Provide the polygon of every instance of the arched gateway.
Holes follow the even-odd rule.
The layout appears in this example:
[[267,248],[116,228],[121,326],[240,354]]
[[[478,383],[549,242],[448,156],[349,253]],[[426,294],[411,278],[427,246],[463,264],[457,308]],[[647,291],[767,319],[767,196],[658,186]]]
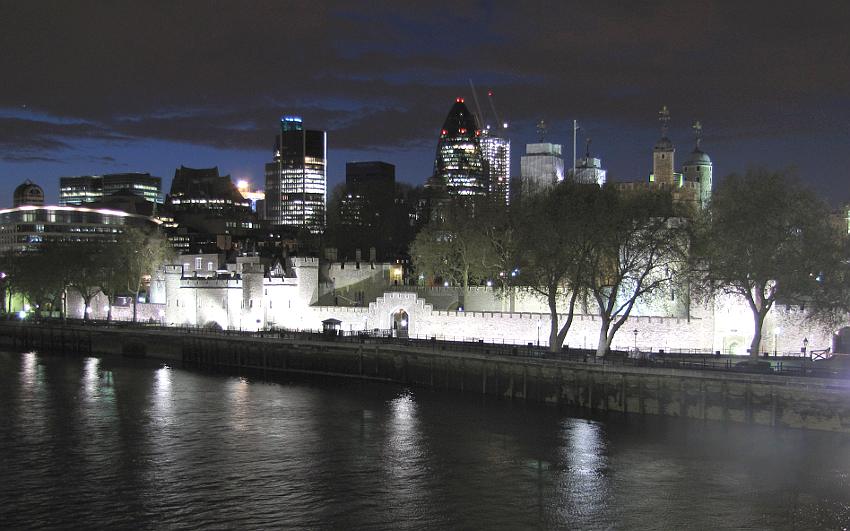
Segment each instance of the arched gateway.
[[391,315],[391,325],[394,337],[407,338],[410,323],[408,313],[403,309],[399,309]]

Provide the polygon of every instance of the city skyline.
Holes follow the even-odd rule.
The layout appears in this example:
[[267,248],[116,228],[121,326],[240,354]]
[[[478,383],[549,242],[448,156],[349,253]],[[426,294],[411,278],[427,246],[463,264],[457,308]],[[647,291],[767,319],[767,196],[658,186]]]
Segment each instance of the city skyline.
[[[346,161],[384,160],[395,165],[399,181],[420,186],[430,176],[441,124],[454,98],[473,100],[468,81],[476,83],[479,99],[492,89],[498,111],[511,125],[509,136],[517,154],[536,139],[535,124],[544,118],[549,126],[549,141],[570,146],[572,119],[580,121],[579,147],[591,136],[594,156],[601,158],[612,182],[643,180],[651,168],[651,148],[659,137],[655,113],[664,104],[671,109],[670,137],[680,155],[693,149],[692,122],[705,124],[703,147],[715,163],[715,180],[753,165],[777,169],[796,165],[802,178],[835,204],[850,199],[843,168],[850,164],[850,107],[846,103],[850,72],[843,59],[850,46],[842,26],[849,7],[836,3],[775,9],[759,2],[735,7],[709,1],[684,7],[669,2],[642,8],[605,6],[579,12],[575,5],[525,6],[491,3],[363,9],[342,4],[311,6],[260,3],[247,10],[240,6],[183,3],[156,10],[126,5],[104,6],[80,3],[7,4],[1,8],[5,52],[0,67],[11,74],[0,90],[0,190],[7,195],[25,178],[42,185],[50,202],[57,202],[59,177],[137,171],[163,177],[166,191],[175,167],[215,167],[260,187],[277,121],[284,114],[300,114],[316,128],[328,131],[328,189],[344,181]],[[518,176],[519,156],[515,156],[510,174]],[[375,29],[365,36],[361,30],[366,23]]]

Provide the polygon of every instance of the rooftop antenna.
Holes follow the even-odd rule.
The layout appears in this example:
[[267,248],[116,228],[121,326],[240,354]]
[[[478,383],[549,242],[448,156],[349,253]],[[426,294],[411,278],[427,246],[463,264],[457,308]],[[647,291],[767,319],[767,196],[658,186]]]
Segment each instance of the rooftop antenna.
[[696,145],[696,150],[700,150],[700,146],[702,137],[702,127],[701,122],[697,121],[693,124],[692,128],[694,132]]
[[667,106],[665,104],[661,109],[658,114],[661,125],[662,139],[667,137],[670,118],[670,113]]
[[545,120],[541,120],[537,124],[536,129],[538,137],[538,141],[541,143],[545,142],[547,134],[547,126]]
[[477,92],[474,86],[472,79],[470,77],[469,84],[471,89],[474,102],[477,114],[476,119],[477,117],[479,128],[483,130],[486,129],[483,119],[483,116],[477,95]]

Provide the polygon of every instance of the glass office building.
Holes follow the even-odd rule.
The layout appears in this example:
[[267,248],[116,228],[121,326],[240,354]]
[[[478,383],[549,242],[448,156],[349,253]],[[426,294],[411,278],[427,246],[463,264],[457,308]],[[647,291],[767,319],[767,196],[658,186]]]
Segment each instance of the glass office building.
[[325,131],[305,130],[301,117],[285,116],[280,121],[281,131],[276,140],[274,160],[266,165],[266,219],[275,226],[306,230],[313,233],[323,232],[325,225],[325,217],[327,182],[327,136]]

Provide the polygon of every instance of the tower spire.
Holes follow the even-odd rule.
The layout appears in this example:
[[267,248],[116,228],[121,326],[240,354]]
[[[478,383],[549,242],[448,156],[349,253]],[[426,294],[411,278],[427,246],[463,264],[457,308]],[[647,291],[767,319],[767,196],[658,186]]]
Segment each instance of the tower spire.
[[700,150],[700,146],[702,137],[702,127],[701,122],[697,121],[693,124],[692,128],[694,132],[695,138],[696,150]]
[[590,137],[589,137],[587,138],[586,139],[586,159],[590,160],[590,146],[592,141]]
[[670,112],[665,104],[658,113],[659,117],[659,122],[661,123],[661,127],[662,139],[667,137],[670,118]]

